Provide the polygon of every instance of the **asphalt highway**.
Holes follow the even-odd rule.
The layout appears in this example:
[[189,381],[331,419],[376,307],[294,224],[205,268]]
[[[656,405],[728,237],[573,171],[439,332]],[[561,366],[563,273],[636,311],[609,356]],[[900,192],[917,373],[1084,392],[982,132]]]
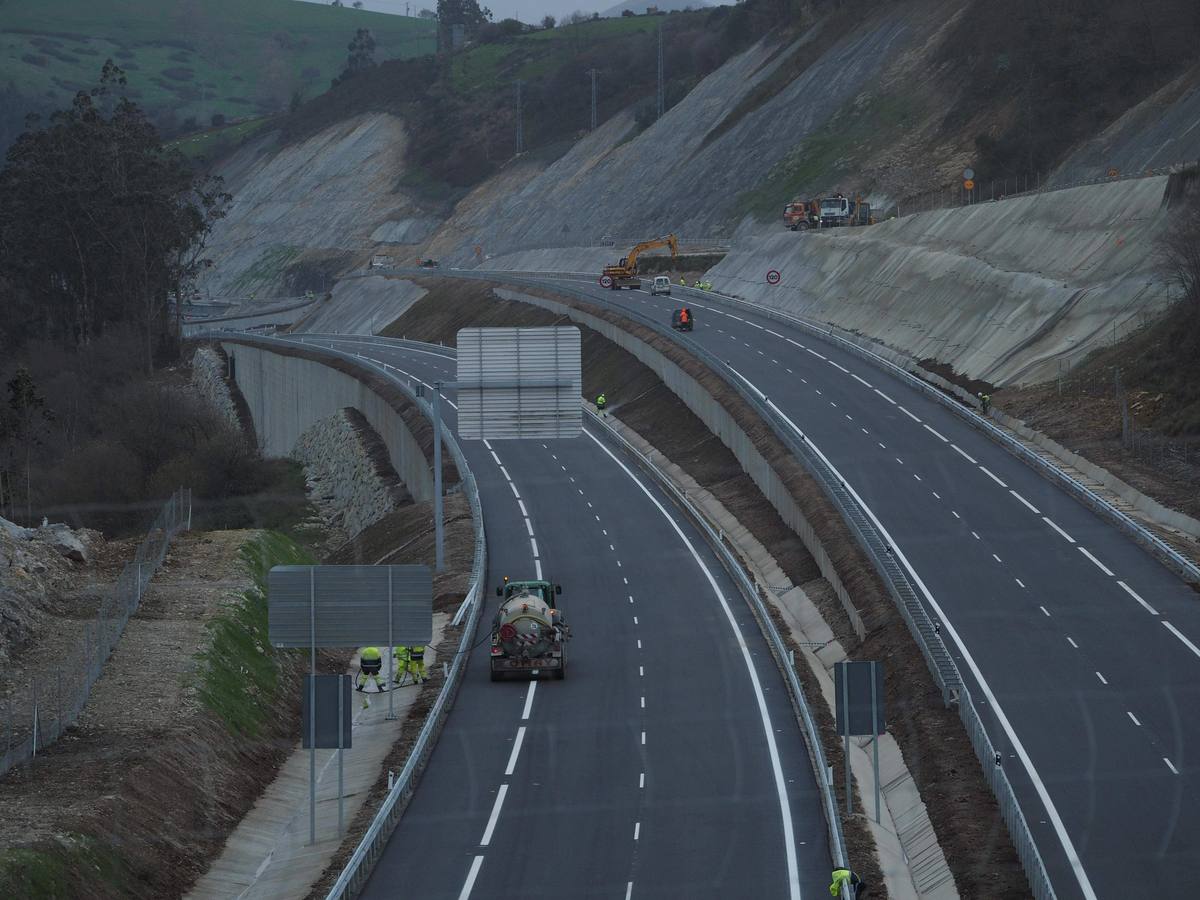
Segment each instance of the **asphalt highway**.
[[[481,490],[489,553],[489,594],[473,656],[455,705],[417,791],[365,891],[364,897],[470,898],[818,897],[827,891],[830,857],[819,793],[782,678],[747,606],[705,542],[641,472],[591,429],[577,440],[461,442]],[[487,628],[498,602],[493,590],[505,574],[517,580],[541,575],[562,585],[560,605],[573,630],[565,681],[489,681]],[[442,352],[421,352],[372,340],[326,338],[317,340],[388,364],[413,381],[453,380],[455,363]],[[446,391],[445,418],[454,423],[453,392]]]
[[[755,314],[740,304],[687,296],[697,327],[677,339],[712,351],[817,445],[873,514],[958,651],[956,656],[1018,794],[1059,897],[1125,898],[1168,887],[1172,896],[1200,897],[1200,596],[1120,531],[903,380],[801,330]],[[670,322],[670,312],[684,300],[570,283],[600,304]],[[622,401],[608,391],[610,409]]]

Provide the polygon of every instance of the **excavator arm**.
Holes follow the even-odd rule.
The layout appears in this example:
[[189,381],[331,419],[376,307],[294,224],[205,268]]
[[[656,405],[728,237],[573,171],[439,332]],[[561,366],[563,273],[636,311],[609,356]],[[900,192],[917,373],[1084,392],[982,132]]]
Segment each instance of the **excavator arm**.
[[670,234],[664,237],[642,242],[633,247],[626,258],[625,267],[636,272],[638,256],[643,252],[665,246],[670,246],[673,260],[678,256],[678,243],[675,234]]

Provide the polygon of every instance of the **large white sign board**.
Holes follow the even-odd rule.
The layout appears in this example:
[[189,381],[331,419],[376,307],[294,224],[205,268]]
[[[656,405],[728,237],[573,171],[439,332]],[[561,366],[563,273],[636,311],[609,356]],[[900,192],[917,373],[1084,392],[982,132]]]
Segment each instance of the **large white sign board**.
[[457,335],[457,370],[458,436],[470,440],[575,438],[582,432],[580,331],[575,326],[523,328],[464,328]]

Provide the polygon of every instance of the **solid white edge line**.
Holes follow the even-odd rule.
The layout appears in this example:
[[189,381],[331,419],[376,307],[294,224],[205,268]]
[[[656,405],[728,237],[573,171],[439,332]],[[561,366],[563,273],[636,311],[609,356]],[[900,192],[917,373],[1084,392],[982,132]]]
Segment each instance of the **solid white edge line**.
[[1162,624],[1183,643],[1197,656],[1200,657],[1200,648],[1179,631],[1176,627],[1172,625],[1169,621],[1163,620]]
[[1108,576],[1113,578],[1114,574],[1113,571],[1109,569],[1084,547],[1080,546],[1078,548],[1083,555],[1084,555]]
[[987,468],[983,465],[979,465],[978,468],[999,485],[1003,488],[1007,489],[1008,485],[1004,482]]
[[1010,494],[1035,514],[1040,516],[1040,511],[1021,495],[1017,491],[1010,489]]
[[728,368],[736,375],[760,397],[760,399],[766,400],[766,395],[736,369],[731,365],[727,364]]
[[467,900],[470,896],[472,890],[484,860],[484,856],[479,855],[474,857],[462,890],[459,895],[458,900]]
[[[872,511],[815,444],[806,437],[801,437],[831,469],[874,524],[916,584],[930,606],[941,620],[982,690],[995,718],[1007,736],[1045,808],[1049,819],[1063,847],[1066,857],[1087,900],[1098,900],[1073,843],[1044,783],[1038,774],[1027,752],[969,650],[953,625],[898,545]],[[800,429],[768,399],[768,404],[800,435]]]
[[1059,526],[1046,516],[1042,516],[1043,521],[1049,525],[1065,539],[1072,544],[1076,543],[1075,539],[1073,538]]
[[977,461],[964,451],[955,444],[951,443],[951,447],[962,456],[966,459],[973,464],[978,465]]
[[1151,614],[1157,616],[1159,614],[1157,610],[1141,597],[1123,581],[1119,581],[1116,583],[1132,597]]
[[494,831],[508,788],[508,784],[502,784],[499,789],[484,833],[480,843],[481,846],[488,846]]
[[530,715],[536,689],[538,682],[532,680],[527,694],[521,718],[523,720],[528,720]]
[[526,726],[519,726],[512,750],[506,767],[505,774],[507,776],[513,775],[519,754],[522,747],[526,730]]
[[730,607],[714,577],[696,549],[675,520],[633,472],[590,432],[585,429],[585,434],[626,473],[664,517],[686,547],[712,589],[736,638],[755,696],[772,768],[784,834],[784,845],[788,874],[789,897],[793,900],[801,900],[800,880],[794,830],[786,780],[783,775],[782,764],[763,690],[748,647]]

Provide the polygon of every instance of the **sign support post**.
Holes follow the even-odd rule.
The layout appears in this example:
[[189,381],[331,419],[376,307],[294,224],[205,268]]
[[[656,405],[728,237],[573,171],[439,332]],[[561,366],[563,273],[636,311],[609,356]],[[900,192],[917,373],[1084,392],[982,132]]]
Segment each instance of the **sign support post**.
[[435,529],[435,572],[444,572],[444,528],[443,517],[441,435],[442,426],[441,421],[440,398],[443,383],[438,381],[433,384],[432,413],[434,432],[434,507]]
[[[393,720],[397,718],[394,712],[394,699],[392,695],[392,690],[394,683],[394,676],[395,656],[392,645],[393,637],[393,572],[389,567],[388,576],[388,645],[387,649],[389,662],[387,686],[388,696],[388,712],[386,716],[386,720]],[[367,686],[363,684],[364,691]]]
[[871,660],[871,689],[873,761],[874,773],[875,805],[875,823],[880,824],[880,790],[879,767],[879,752],[878,741],[879,737],[878,706],[876,674],[877,662]]
[[844,754],[845,776],[846,810],[848,816],[852,815],[852,788],[850,750],[850,737],[851,731],[849,723],[849,670],[846,662],[842,662],[843,676],[843,683],[847,686],[843,693],[843,720],[845,724],[845,749]]
[[316,673],[316,608],[315,569],[310,568],[309,575],[310,597],[310,675],[309,698],[310,720],[309,724],[310,756],[309,776],[310,784],[310,845],[315,845],[316,799]]
[[[339,836],[344,832],[344,780],[343,776],[344,720],[345,711],[344,706],[344,679],[348,676],[338,675],[338,746],[337,750],[338,760],[338,832]],[[876,787],[878,804],[878,774],[876,770]],[[314,708],[312,718],[315,722],[316,717]]]

